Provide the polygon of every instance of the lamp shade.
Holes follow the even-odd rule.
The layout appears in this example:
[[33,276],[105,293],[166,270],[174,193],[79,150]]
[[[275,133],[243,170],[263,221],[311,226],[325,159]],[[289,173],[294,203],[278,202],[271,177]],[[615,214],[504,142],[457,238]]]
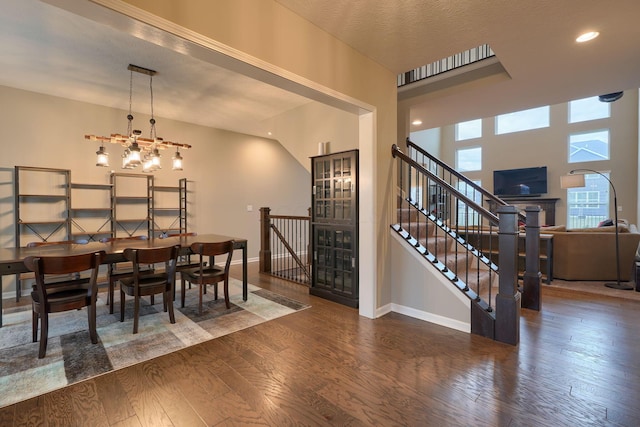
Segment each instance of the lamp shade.
[[565,189],[572,188],[585,187],[585,179],[584,174],[570,174],[566,175],[560,176],[561,180],[561,188]]

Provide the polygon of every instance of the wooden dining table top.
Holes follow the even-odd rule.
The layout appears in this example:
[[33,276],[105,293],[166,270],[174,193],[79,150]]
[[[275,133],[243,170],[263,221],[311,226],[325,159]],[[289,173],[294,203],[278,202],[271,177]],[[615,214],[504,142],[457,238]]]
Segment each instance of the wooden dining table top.
[[220,242],[234,239],[234,249],[246,249],[247,239],[215,234],[202,234],[200,235],[160,238],[154,238],[146,240],[128,239],[118,240],[106,243],[94,242],[83,244],[48,245],[36,247],[26,247],[0,248],[0,274],[12,274],[16,271],[2,271],[1,267],[9,264],[22,263],[27,256],[61,256],[83,254],[103,250],[107,253],[105,263],[116,262],[126,248],[154,248],[178,245],[183,249],[182,254],[188,254],[191,243],[199,242]]

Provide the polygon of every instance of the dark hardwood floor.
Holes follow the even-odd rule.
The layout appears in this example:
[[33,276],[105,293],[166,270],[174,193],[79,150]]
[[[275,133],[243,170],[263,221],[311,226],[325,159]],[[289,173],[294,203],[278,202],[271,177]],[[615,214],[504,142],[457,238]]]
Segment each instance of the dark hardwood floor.
[[1,409],[0,426],[130,426],[307,425],[370,426],[576,426],[595,425],[640,426],[640,302],[544,287],[542,312],[523,310],[520,346],[514,347],[393,313],[375,320],[359,317],[356,310],[308,295],[307,287],[259,275],[254,264],[250,269],[250,282],[309,304],[312,308],[122,370],[111,373]]

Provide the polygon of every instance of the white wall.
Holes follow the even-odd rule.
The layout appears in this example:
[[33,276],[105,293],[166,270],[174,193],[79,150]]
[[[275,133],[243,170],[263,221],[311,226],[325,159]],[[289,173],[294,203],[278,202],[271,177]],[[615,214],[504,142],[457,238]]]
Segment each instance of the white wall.
[[[192,232],[224,234],[248,239],[248,258],[257,258],[259,249],[259,207],[270,206],[273,213],[305,215],[310,204],[310,174],[277,141],[168,120],[157,117],[157,134],[167,140],[191,144],[193,149],[182,151],[184,159],[184,171],[171,171],[170,158],[174,152],[163,150],[163,169],[155,173],[156,185],[176,186],[179,178],[186,177],[189,181],[189,227]],[[126,111],[118,110],[0,86],[0,102],[3,112],[0,116],[0,138],[3,142],[3,153],[0,159],[0,244],[5,247],[14,247],[14,216],[13,173],[15,165],[71,169],[72,182],[91,183],[108,183],[110,170],[121,172],[119,161],[122,149],[119,145],[107,144],[111,168],[95,167],[95,153],[99,145],[84,139],[85,134],[108,135],[113,132],[126,133]],[[148,116],[134,113],[134,127],[148,133]],[[247,212],[247,205],[253,205],[253,212]]]
[[358,115],[346,112],[333,107],[315,102],[311,102],[302,106],[287,112],[267,121],[269,129],[273,129],[274,136],[309,172],[311,168],[311,162],[309,158],[318,154],[318,143],[328,142],[329,152],[339,152],[358,148]]
[[[619,207],[618,217],[627,219],[632,223],[638,223],[638,91],[627,91],[621,99],[611,104],[611,118],[571,124],[568,123],[568,103],[552,105],[550,109],[551,117],[550,127],[546,128],[500,135],[494,134],[494,117],[483,119],[483,138],[455,142],[454,125],[444,126],[441,133],[441,159],[450,164],[455,166],[455,150],[459,148],[482,146],[482,171],[464,172],[470,179],[480,179],[484,188],[493,191],[493,170],[541,166],[547,166],[548,174],[548,193],[545,197],[560,198],[556,205],[556,224],[566,224],[566,190],[560,188],[560,176],[567,174],[571,169],[586,168],[601,171],[611,171],[610,178],[616,187]],[[579,163],[568,163],[568,137],[570,133],[582,132],[610,128],[610,160]]]
[[395,232],[391,230],[391,269],[394,282],[392,288],[392,304],[388,307],[388,310],[397,312],[448,327],[466,332],[471,332],[471,301],[466,297],[427,261],[401,239]]

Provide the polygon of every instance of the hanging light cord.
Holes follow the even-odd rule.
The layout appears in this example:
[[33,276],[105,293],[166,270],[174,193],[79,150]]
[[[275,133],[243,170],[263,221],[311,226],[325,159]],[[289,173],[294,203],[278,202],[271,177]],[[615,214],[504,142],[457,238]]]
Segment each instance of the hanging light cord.
[[127,132],[127,136],[131,137],[133,129],[132,128],[132,122],[133,118],[132,111],[132,94],[133,86],[132,82],[133,78],[133,70],[130,71],[130,72],[129,105],[129,112],[127,116],[128,121]]
[[149,76],[150,86],[150,91],[151,113],[151,117],[150,122],[151,126],[150,131],[150,138],[154,140],[155,142],[156,138],[156,133],[154,113],[153,106],[153,89],[152,82],[153,76],[151,75]]

